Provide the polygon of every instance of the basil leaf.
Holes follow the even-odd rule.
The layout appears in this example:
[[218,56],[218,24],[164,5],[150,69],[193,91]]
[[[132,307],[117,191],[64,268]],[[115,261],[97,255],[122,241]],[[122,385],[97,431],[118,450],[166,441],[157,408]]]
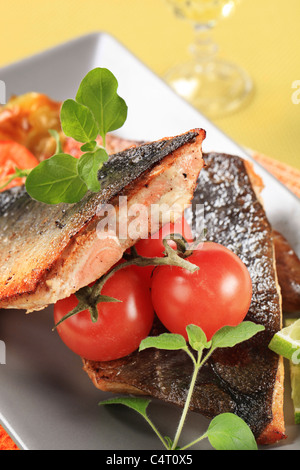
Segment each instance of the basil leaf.
[[60,115],[62,129],[66,135],[73,138],[79,142],[89,142],[95,140],[98,134],[99,130],[93,114],[87,107],[82,104],[78,103],[73,100],[69,99],[63,102]]
[[243,420],[237,416],[231,413],[224,413],[215,417],[211,422],[206,433],[210,443],[217,450],[257,450],[257,444],[251,430]]
[[265,330],[264,326],[256,324],[249,321],[245,321],[234,327],[226,326],[222,328],[216,332],[212,339],[212,349],[221,348],[232,347],[239,343],[240,343],[249,339],[259,332]]
[[29,195],[34,199],[49,204],[57,204],[62,202],[67,203],[75,203],[80,201],[87,191],[87,186],[81,179],[78,174],[77,164],[78,160],[70,155],[66,154],[59,154],[53,156],[49,159],[43,161],[31,171],[26,180],[26,189]]
[[211,342],[208,342],[205,334],[203,330],[198,326],[191,324],[186,327],[186,330],[188,335],[189,343],[192,348],[197,351],[201,351],[205,348],[207,349],[211,347]]
[[148,337],[143,340],[142,341],[139,348],[139,351],[149,348],[154,348],[168,350],[175,350],[186,349],[187,347],[185,338],[178,334],[164,333],[160,335],[152,337]]
[[114,75],[107,68],[95,68],[88,73],[82,81],[79,87],[76,97],[76,101],[89,108],[92,112],[99,127],[99,132],[105,144],[105,136],[107,132],[115,130],[122,127],[127,117],[127,106],[124,100],[117,94],[118,82]]
[[126,406],[134,410],[140,414],[145,418],[147,418],[147,414],[146,411],[148,406],[151,401],[151,400],[143,398],[135,397],[118,397],[111,399],[105,400],[99,403],[99,405],[121,404]]
[[86,184],[89,190],[96,192],[100,191],[100,183],[98,180],[98,172],[102,165],[101,164],[108,159],[108,153],[103,149],[98,149],[97,151],[90,153],[86,153],[79,158],[77,163],[78,169],[78,173],[80,177]]

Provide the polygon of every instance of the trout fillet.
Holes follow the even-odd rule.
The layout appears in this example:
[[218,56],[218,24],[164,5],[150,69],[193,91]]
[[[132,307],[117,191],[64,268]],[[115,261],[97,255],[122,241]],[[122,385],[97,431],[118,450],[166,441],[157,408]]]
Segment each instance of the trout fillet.
[[[207,231],[207,240],[219,243],[227,247],[237,254],[247,266],[251,276],[253,287],[253,297],[246,319],[265,326],[265,330],[251,339],[232,348],[216,350],[209,360],[200,371],[191,402],[191,410],[198,412],[209,418],[224,412],[235,413],[246,421],[260,444],[272,444],[286,437],[283,410],[283,382],[284,374],[282,358],[273,353],[267,346],[275,333],[281,329],[281,298],[277,278],[272,230],[264,211],[260,198],[252,184],[258,184],[249,166],[240,158],[234,156],[215,154],[204,155],[205,166],[200,175],[191,208],[187,210],[186,217],[192,226],[195,236],[201,235],[203,227],[203,213],[197,212],[204,204],[204,226]],[[94,362],[83,359],[84,368],[96,387],[102,390],[151,396],[182,407],[184,405],[193,367],[190,359],[183,351],[167,351],[148,349],[111,362]],[[157,320],[150,335],[157,335],[165,331],[164,327]]]
[[179,136],[131,148],[112,156],[99,173],[101,188],[100,193],[88,193],[79,203],[72,205],[62,204],[51,206],[32,200],[23,187],[11,189],[0,194],[0,250],[1,256],[0,279],[0,308],[20,308],[28,311],[39,310],[68,296],[97,279],[121,258],[124,251],[138,241],[129,237],[123,239],[102,237],[97,232],[101,209],[108,204],[114,206],[119,224],[119,196],[127,197],[128,208],[135,204],[143,204],[147,209],[147,218],[143,220],[140,232],[140,239],[157,231],[162,223],[166,222],[163,215],[158,225],[151,227],[151,210],[153,206],[159,211],[161,207],[177,205],[173,217],[179,217],[184,209],[191,201],[199,173],[203,165],[201,146],[206,131],[195,129]]

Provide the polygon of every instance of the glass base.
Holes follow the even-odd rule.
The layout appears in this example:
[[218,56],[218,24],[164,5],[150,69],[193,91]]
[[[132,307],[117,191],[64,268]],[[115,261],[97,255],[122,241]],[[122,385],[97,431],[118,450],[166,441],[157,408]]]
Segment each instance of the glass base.
[[246,101],[250,98],[253,87],[252,81],[245,71],[237,66],[219,59],[208,62],[201,62],[197,63],[194,61],[179,65],[168,71],[164,78],[177,93],[188,101],[205,115],[212,118],[220,117],[237,110],[246,104]]

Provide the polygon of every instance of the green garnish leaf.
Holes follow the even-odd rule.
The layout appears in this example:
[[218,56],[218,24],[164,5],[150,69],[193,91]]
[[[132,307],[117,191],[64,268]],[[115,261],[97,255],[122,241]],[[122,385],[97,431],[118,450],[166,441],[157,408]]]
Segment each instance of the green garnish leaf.
[[103,405],[118,404],[124,405],[134,410],[140,414],[146,419],[147,415],[146,411],[148,406],[151,401],[151,400],[143,398],[137,397],[117,397],[100,402],[99,405]]
[[[27,173],[26,190],[32,198],[48,204],[71,203],[79,202],[88,190],[98,192],[101,188],[98,179],[98,172],[104,162],[108,157],[105,151],[105,140],[107,132],[115,130],[123,125],[127,117],[127,106],[125,102],[117,93],[118,84],[117,80],[111,72],[104,68],[97,68],[90,71],[82,81],[75,100],[69,99],[64,102],[61,109],[60,117],[62,130],[68,136],[81,143],[81,151],[84,153],[79,160],[63,152],[59,134],[55,129],[49,131],[56,141],[56,152],[53,157],[40,163],[37,167]],[[103,147],[99,147],[96,140],[100,133],[103,140]],[[3,187],[20,175],[16,172]]]
[[76,97],[76,101],[87,107],[91,110],[98,125],[100,134],[103,140],[104,146],[106,133],[122,127],[127,117],[127,106],[124,100],[117,94],[118,82],[114,75],[107,68],[95,68],[88,73],[82,81],[79,87]]
[[100,148],[94,152],[86,153],[79,158],[77,166],[78,168],[78,173],[80,177],[85,183],[88,189],[94,192],[100,191],[100,183],[98,180],[98,172],[102,165],[108,158],[107,152],[104,149]]
[[95,150],[97,146],[97,142],[95,141],[91,141],[86,143],[81,146],[81,151],[84,152],[91,152],[95,151]]
[[66,135],[73,138],[79,142],[89,142],[95,140],[99,132],[98,126],[96,122],[93,114],[89,108],[71,99],[69,99],[63,102],[60,115],[62,128]]
[[211,345],[211,341],[208,342],[206,336],[204,332],[199,326],[193,325],[191,324],[186,327],[186,330],[188,335],[189,343],[192,348],[197,351],[202,351],[204,348],[209,349]]
[[154,348],[166,350],[175,350],[186,349],[187,347],[185,338],[181,335],[168,333],[164,333],[158,336],[150,337],[145,338],[140,344],[139,351],[141,351],[150,348]]
[[78,160],[70,155],[66,154],[57,154],[48,159],[43,161],[31,171],[26,180],[26,189],[29,195],[34,199],[48,204],[69,203],[75,203],[80,201],[87,191],[87,186],[83,180],[79,177],[77,165]]
[[215,417],[211,422],[206,433],[210,443],[216,450],[257,450],[257,444],[251,430],[245,422],[240,418],[238,416],[231,413],[224,413]]
[[233,347],[237,344],[247,340],[265,329],[265,327],[254,323],[249,321],[243,321],[238,325],[233,327],[229,326],[225,326],[216,332],[212,339],[212,350],[219,348]]

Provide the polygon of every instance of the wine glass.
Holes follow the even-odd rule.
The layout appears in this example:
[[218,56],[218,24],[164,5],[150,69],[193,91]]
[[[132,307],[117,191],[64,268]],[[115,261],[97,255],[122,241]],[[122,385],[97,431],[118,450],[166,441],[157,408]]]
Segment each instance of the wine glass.
[[164,78],[178,94],[182,96],[209,117],[215,118],[223,116],[241,107],[252,92],[253,87],[252,80],[245,71],[238,66],[217,57],[218,47],[213,41],[210,34],[213,27],[222,19],[230,15],[240,0],[166,0],[172,7],[178,16],[191,22],[194,28],[196,38],[191,50],[193,57],[189,62],[176,66],[167,72]]

